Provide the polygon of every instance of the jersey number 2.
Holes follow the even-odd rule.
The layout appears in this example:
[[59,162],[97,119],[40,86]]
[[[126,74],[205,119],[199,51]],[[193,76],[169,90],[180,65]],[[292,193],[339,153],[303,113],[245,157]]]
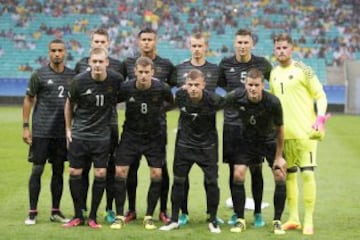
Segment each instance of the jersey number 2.
[[64,86],[60,85],[61,86],[58,86],[59,93],[58,94],[59,99],[60,98],[64,98],[64,88],[65,90]]

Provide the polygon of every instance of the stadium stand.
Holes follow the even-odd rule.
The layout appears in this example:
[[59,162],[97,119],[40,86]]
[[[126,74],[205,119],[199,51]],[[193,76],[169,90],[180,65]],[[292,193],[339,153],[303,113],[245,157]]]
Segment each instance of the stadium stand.
[[[170,58],[175,65],[189,57],[187,46],[187,39],[192,32],[201,31],[209,34],[210,42],[209,60],[217,64],[223,56],[232,54],[232,42],[234,34],[238,28],[251,28],[256,36],[255,54],[263,55],[274,62],[272,54],[272,37],[277,33],[287,31],[294,37],[298,58],[313,67],[323,84],[327,86],[327,66],[342,65],[345,60],[360,59],[360,36],[359,21],[360,5],[354,0],[313,1],[273,0],[240,1],[230,0],[221,1],[211,0],[159,1],[116,0],[112,1],[51,0],[47,1],[25,0],[10,0],[0,5],[0,65],[2,69],[0,75],[0,96],[22,96],[25,90],[26,82],[32,72],[24,70],[35,69],[46,63],[46,48],[49,41],[54,38],[61,38],[67,42],[67,48],[73,59],[68,59],[67,65],[73,67],[76,61],[88,53],[89,37],[92,29],[100,27],[107,28],[113,40],[111,44],[112,56],[121,59],[134,54],[136,33],[144,26],[154,27],[159,33],[158,53],[162,56]],[[344,101],[343,87],[326,87],[331,101],[338,103]]]

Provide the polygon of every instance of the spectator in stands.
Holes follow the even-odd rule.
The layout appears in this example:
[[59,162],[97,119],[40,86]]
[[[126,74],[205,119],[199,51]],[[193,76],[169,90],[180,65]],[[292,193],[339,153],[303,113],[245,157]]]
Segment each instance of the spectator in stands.
[[28,64],[30,63],[25,63],[24,65],[20,64],[22,65],[19,65],[18,70],[24,72],[28,72],[26,71],[32,72],[33,70],[33,68]]

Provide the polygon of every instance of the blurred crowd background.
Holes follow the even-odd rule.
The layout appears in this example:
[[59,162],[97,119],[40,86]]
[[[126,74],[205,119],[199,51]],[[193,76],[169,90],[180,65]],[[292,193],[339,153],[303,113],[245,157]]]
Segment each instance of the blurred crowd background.
[[[253,54],[265,56],[275,64],[272,52],[272,37],[279,32],[289,32],[295,41],[296,53],[295,57],[312,66],[324,85],[331,85],[329,68],[343,66],[344,61],[360,60],[360,0],[253,0],[249,1],[227,0],[220,1],[214,0],[150,0],[146,1],[132,0],[28,0],[0,0],[0,79],[17,79],[21,82],[28,78],[33,70],[47,63],[47,44],[51,39],[60,38],[66,41],[68,50],[67,65],[73,67],[80,58],[88,55],[90,34],[96,28],[107,28],[111,38],[111,56],[121,60],[137,53],[136,36],[141,28],[150,27],[158,31],[158,55],[169,58],[175,65],[189,57],[188,42],[189,36],[195,32],[204,32],[209,38],[208,60],[217,64],[222,57],[233,54],[233,41],[235,32],[240,28],[248,28],[254,32],[256,43]],[[338,85],[344,84],[339,76]]]

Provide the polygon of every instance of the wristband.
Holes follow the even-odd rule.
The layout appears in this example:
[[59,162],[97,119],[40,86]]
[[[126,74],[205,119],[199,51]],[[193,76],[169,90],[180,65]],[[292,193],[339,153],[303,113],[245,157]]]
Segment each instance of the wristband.
[[29,123],[23,123],[23,128],[29,128]]

